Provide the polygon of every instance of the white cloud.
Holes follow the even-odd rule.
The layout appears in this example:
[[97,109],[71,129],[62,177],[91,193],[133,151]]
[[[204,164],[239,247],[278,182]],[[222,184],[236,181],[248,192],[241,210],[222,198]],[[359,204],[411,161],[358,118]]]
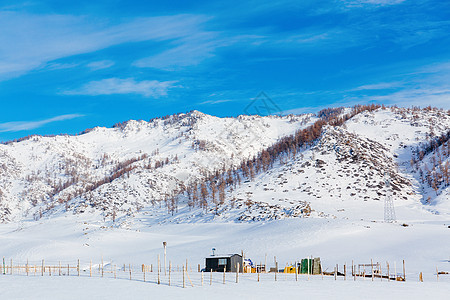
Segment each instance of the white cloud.
[[176,46],[153,56],[140,59],[132,64],[138,67],[146,67],[155,68],[168,71],[172,71],[189,66],[194,66],[199,64],[205,60],[215,56],[214,52],[217,48],[229,46],[237,41],[239,37],[236,38],[230,37],[226,40],[220,38],[213,32],[203,32],[179,40]]
[[80,87],[79,89],[63,92],[63,94],[70,95],[87,95],[92,96],[103,95],[126,94],[138,94],[147,97],[153,97],[155,98],[167,95],[168,90],[173,87],[174,81],[163,81],[149,80],[137,81],[132,78],[121,79],[119,78],[110,78],[97,81],[92,81]]
[[12,122],[0,123],[0,132],[11,132],[24,131],[38,128],[43,126],[49,123],[60,121],[68,120],[80,117],[82,117],[85,115],[75,114],[65,114],[67,115],[63,115],[57,116],[52,118],[39,121],[22,121]]
[[217,100],[208,100],[198,103],[200,105],[213,105],[223,103],[231,102],[234,100],[228,99],[219,99]]
[[206,17],[193,15],[179,15],[143,18],[137,18],[123,22],[113,24],[109,20],[79,16],[63,15],[38,15],[22,13],[11,11],[0,11],[0,28],[5,28],[9,30],[0,30],[0,80],[22,75],[32,70],[43,66],[47,63],[55,60],[74,55],[92,52],[115,45],[128,42],[136,42],[149,40],[164,41],[181,39],[201,32],[200,25],[208,19]]
[[355,91],[374,90],[380,90],[396,88],[402,85],[402,83],[400,82],[382,82],[384,83],[371,84],[363,85],[353,89],[347,90],[350,91]]
[[115,64],[113,61],[109,60],[104,60],[100,61],[95,61],[88,64],[87,63],[87,67],[94,71],[102,69],[110,68],[111,67]]

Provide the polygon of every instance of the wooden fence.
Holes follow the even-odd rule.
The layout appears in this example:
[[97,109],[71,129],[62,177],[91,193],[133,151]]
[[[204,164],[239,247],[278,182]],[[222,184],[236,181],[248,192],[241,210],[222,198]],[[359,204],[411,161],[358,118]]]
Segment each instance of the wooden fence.
[[[294,273],[285,271],[272,268],[272,272],[263,272],[264,268],[256,268],[257,272],[244,274],[225,272],[202,272],[200,265],[191,266],[187,259],[183,265],[174,265],[170,262],[164,269],[158,256],[157,264],[142,264],[138,265],[128,264],[114,264],[110,262],[105,263],[102,258],[98,263],[77,260],[69,262],[65,261],[49,262],[42,260],[38,262],[15,262],[11,259],[7,260],[3,258],[1,274],[6,275],[29,276],[68,276],[101,277],[132,280],[180,287],[210,285],[220,283],[224,284],[231,281],[238,283],[241,275],[247,278],[252,278],[256,281],[279,280],[293,280],[297,281],[301,278],[308,280],[312,274],[299,274],[298,268],[294,268]],[[349,277],[355,281],[369,278],[373,281],[376,279],[388,281],[406,281],[405,261],[402,262],[400,275],[394,263],[394,270],[387,261],[384,269],[380,263],[371,262],[370,264],[351,264],[350,273],[345,263],[340,270],[337,264],[332,271],[322,270],[319,275],[313,275],[321,278],[328,277],[345,280]],[[439,282],[439,276],[449,272],[440,271],[436,267],[436,277]],[[423,281],[421,274],[419,274],[419,281]],[[274,262],[277,267],[278,262]]]

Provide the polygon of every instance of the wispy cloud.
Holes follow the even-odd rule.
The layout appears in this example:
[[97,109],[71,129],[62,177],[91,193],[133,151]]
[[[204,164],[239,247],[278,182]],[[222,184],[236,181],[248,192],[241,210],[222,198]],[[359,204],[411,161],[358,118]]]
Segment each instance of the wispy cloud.
[[76,63],[49,63],[41,67],[49,70],[72,69],[80,65]]
[[352,102],[362,102],[373,101],[388,104],[394,104],[402,106],[408,106],[413,105],[425,107],[429,105],[447,109],[450,109],[450,82],[446,79],[450,77],[450,62],[442,62],[419,67],[411,71],[396,75],[403,79],[400,81],[384,82],[375,84],[364,85],[354,89],[345,91],[351,93],[345,99]]
[[406,1],[407,0],[343,0],[344,4],[351,7],[358,6],[368,5],[381,6],[387,6],[400,4]]
[[0,132],[14,132],[30,130],[39,128],[47,124],[60,121],[68,120],[81,117],[85,115],[77,114],[65,114],[67,115],[62,115],[47,119],[38,121],[22,121],[12,122],[0,123]]
[[103,95],[126,94],[138,94],[143,96],[156,98],[167,95],[168,90],[174,87],[175,81],[167,81],[147,80],[137,81],[132,78],[127,78],[123,79],[119,78],[109,78],[97,81],[92,81],[82,86],[78,89],[63,92],[62,94],[69,95],[85,95],[92,96]]
[[215,56],[215,50],[221,47],[225,47],[237,42],[238,38],[234,37],[229,37],[226,39],[213,32],[203,32],[178,40],[176,45],[155,55],[140,59],[133,63],[133,65],[143,68],[154,68],[169,71],[177,70],[185,67],[197,65],[206,60]]
[[326,52],[327,53],[339,51],[367,43],[367,38],[357,30],[349,28],[343,28],[336,26],[337,27],[321,28],[322,27],[306,28],[302,29],[297,32],[285,34],[275,33],[267,35],[265,39],[260,39],[260,43],[272,47],[289,47],[304,52],[322,53]]
[[84,16],[58,15],[39,15],[10,11],[0,11],[0,28],[9,28],[0,32],[0,79],[6,79],[21,75],[55,60],[74,55],[92,52],[112,46],[128,42],[137,42],[150,40],[159,41],[170,41],[180,39],[197,34],[201,31],[200,25],[208,19],[204,16],[192,15],[178,15],[142,18],[135,18],[125,22],[113,23],[107,19],[91,18]]
[[402,83],[400,82],[382,82],[384,83],[369,84],[360,86],[353,89],[347,90],[350,91],[355,91],[374,90],[382,90],[396,88],[402,85]]
[[115,63],[114,61],[108,60],[102,60],[100,61],[95,61],[87,64],[87,67],[94,71],[102,69],[104,69],[112,67]]
[[218,99],[216,100],[208,100],[198,103],[200,105],[213,105],[217,104],[230,102],[234,100],[228,99]]

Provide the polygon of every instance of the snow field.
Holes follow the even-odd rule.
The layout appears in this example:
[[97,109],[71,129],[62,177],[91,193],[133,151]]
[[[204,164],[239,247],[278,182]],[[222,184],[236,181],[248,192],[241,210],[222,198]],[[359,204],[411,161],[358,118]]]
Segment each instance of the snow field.
[[193,288],[188,281],[185,289],[182,288],[180,273],[173,280],[172,286],[168,286],[167,278],[163,278],[161,284],[157,285],[155,281],[147,282],[125,278],[108,278],[90,277],[28,276],[8,275],[0,276],[0,285],[2,298],[7,299],[147,299],[270,299],[297,298],[332,299],[425,299],[448,299],[449,282],[439,282],[427,281],[420,283],[416,281],[396,282],[363,280],[353,281],[348,278],[345,282],[342,277],[335,281],[333,277],[327,276],[322,280],[321,276],[310,276],[309,281],[306,275],[300,275],[299,280],[295,282],[295,275],[291,274],[286,279],[284,274],[278,274],[277,281],[274,281],[274,274],[261,274],[259,283],[256,274],[240,274],[238,284],[235,280],[235,274],[226,273],[226,284],[223,284],[223,273],[213,273],[213,281],[211,286],[208,274],[204,274],[204,283],[201,287],[200,273],[189,273],[194,286]]

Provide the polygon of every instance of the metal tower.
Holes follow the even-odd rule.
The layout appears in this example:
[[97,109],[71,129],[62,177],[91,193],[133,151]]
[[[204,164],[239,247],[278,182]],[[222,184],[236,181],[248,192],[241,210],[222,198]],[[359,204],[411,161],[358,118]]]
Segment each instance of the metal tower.
[[389,175],[388,177],[386,173],[385,177],[385,181],[386,193],[384,205],[384,222],[389,223],[395,222],[396,220],[394,205],[392,197],[390,181]]

